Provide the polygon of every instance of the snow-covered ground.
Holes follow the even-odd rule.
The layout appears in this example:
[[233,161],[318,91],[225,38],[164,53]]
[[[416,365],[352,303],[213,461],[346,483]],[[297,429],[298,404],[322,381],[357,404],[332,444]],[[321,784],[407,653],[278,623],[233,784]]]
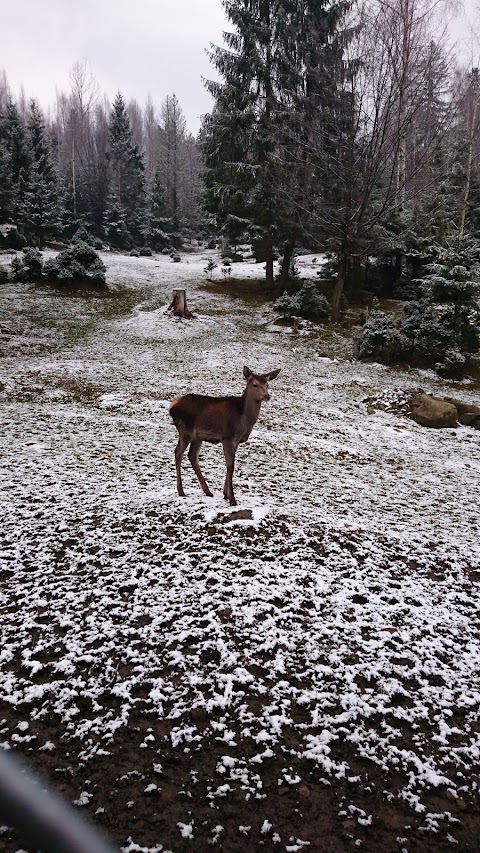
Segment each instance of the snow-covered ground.
[[[104,253],[109,285],[119,288],[117,299],[66,297],[20,284],[0,287],[0,404],[2,423],[0,563],[1,592],[0,653],[0,740],[34,758],[68,794],[102,822],[125,851],[282,849],[347,850],[355,843],[367,851],[469,849],[479,827],[478,793],[480,749],[479,518],[480,432],[469,429],[431,431],[384,411],[367,414],[366,397],[410,386],[450,394],[452,388],[432,375],[353,362],[327,331],[313,338],[273,330],[271,308],[205,288],[206,254],[183,254],[180,265],[163,256],[133,258]],[[204,444],[200,463],[215,497],[204,497],[185,457],[186,500],[176,496],[173,457],[176,435],[166,403],[182,392],[241,393],[243,364],[261,372],[281,367],[249,442],[238,450],[235,483],[238,508],[227,507],[221,495],[224,473],[221,449]],[[177,320],[164,313],[173,287],[185,286],[195,320]],[[256,264],[233,265],[236,278],[258,277]],[[316,275],[321,263],[308,256],[300,262],[302,274]],[[479,403],[478,391],[466,385],[454,395]],[[4,830],[6,850],[18,849]],[[116,797],[104,793],[107,777]]]

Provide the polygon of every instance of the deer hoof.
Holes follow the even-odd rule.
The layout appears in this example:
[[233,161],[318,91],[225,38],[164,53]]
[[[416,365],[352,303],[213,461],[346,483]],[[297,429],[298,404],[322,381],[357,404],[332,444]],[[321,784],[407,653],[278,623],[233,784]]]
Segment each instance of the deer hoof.
[[204,492],[206,496],[211,497],[213,497],[213,495],[211,491],[209,490],[207,490]]

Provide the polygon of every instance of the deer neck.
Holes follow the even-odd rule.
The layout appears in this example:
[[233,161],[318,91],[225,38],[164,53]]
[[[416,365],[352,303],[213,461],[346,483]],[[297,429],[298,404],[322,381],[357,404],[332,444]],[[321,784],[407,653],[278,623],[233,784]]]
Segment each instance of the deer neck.
[[247,386],[242,396],[243,402],[243,416],[246,424],[247,424],[252,428],[259,416],[261,406],[261,402],[254,399]]

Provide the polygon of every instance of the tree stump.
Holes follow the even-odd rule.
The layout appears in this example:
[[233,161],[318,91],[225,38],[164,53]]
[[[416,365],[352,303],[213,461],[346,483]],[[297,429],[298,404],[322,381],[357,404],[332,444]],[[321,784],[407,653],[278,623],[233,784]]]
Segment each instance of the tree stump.
[[192,318],[193,314],[187,309],[186,290],[184,289],[174,289],[172,295],[172,300],[167,310],[172,310],[175,317]]

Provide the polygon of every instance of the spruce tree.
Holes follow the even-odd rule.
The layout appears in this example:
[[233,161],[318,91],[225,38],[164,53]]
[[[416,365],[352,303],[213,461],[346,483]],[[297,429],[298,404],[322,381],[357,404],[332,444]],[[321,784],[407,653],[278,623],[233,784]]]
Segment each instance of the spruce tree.
[[27,135],[27,131],[24,123],[20,117],[16,105],[11,102],[6,105],[2,123],[2,136],[9,159],[9,166],[12,194],[10,213],[10,218],[20,229],[24,230],[26,213],[25,206],[25,197],[30,185],[31,165],[32,157]]
[[142,156],[133,141],[133,135],[123,96],[118,93],[113,104],[109,125],[109,148],[108,152],[110,197],[108,207],[105,213],[105,221],[112,218],[113,213],[122,217],[127,230],[134,242],[143,243],[147,226],[146,219],[147,201],[146,197],[145,172]]
[[[337,82],[340,71],[341,46],[337,35],[348,4],[344,2],[331,3],[327,0],[223,0],[226,14],[236,30],[225,34],[226,48],[214,48],[211,57],[224,82],[207,84],[215,99],[214,112],[204,121],[202,143],[206,161],[206,206],[227,238],[238,240],[241,230],[250,241],[263,244],[267,281],[273,284],[273,244],[282,241],[287,255],[285,267],[289,267],[295,242],[305,237],[309,229],[303,215],[316,194],[322,194],[324,188],[318,185],[319,169],[308,161],[309,144],[315,134],[315,149],[327,157],[329,139],[321,120],[328,112],[328,130],[332,125],[337,100]],[[323,178],[329,186],[332,181],[325,168]],[[326,140],[319,146],[318,137]]]
[[172,245],[173,224],[172,220],[167,214],[167,210],[164,187],[161,175],[158,168],[154,175],[153,181],[150,193],[150,213],[148,237],[148,241],[152,248],[159,250]]
[[28,187],[25,194],[25,229],[37,239],[41,247],[44,239],[58,232],[59,218],[57,180],[53,165],[49,143],[47,137],[43,118],[36,102],[32,100],[30,104],[28,120],[28,131],[31,155],[31,168]]
[[266,265],[266,277],[269,284],[273,284],[273,244],[276,236],[275,225],[275,178],[273,172],[273,143],[272,123],[274,112],[274,100],[272,70],[272,58],[273,46],[271,28],[274,2],[249,2],[245,0],[224,0],[225,13],[236,29],[224,35],[227,47],[214,49],[210,57],[225,82],[206,84],[216,101],[213,113],[204,123],[202,143],[207,167],[205,172],[207,210],[214,215],[226,238],[234,242],[240,238],[243,222],[245,239],[263,244]]
[[5,142],[2,138],[0,128],[0,223],[13,222],[13,204],[14,194],[11,167],[11,158]]

